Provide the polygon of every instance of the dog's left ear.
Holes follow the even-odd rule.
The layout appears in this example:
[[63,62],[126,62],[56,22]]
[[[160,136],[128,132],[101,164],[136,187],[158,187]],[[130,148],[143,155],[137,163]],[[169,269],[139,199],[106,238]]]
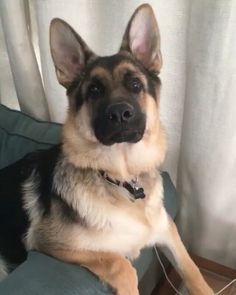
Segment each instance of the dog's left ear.
[[52,58],[54,63],[57,77],[60,84],[67,88],[77,79],[79,78],[85,66],[89,62],[90,58],[96,55],[89,49],[87,45],[79,35],[75,32],[71,26],[64,21],[60,19],[56,18],[51,21],[50,28],[50,46]]
[[124,35],[120,51],[128,51],[132,54],[149,70],[154,72],[159,73],[162,65],[162,58],[160,48],[160,37],[159,30],[155,16],[151,6],[147,4],[143,4],[136,9],[129,22]]

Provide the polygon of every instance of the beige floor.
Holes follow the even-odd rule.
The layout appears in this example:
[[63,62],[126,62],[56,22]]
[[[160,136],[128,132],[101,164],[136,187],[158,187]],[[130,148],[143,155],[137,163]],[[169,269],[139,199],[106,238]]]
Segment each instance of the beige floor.
[[[217,292],[220,290],[230,282],[231,280],[225,277],[206,271],[202,271],[203,274],[205,278],[208,283],[213,289],[216,293]],[[233,284],[228,288],[219,295],[236,295],[236,282]],[[183,295],[187,295],[188,294],[185,288],[181,288],[180,291]]]

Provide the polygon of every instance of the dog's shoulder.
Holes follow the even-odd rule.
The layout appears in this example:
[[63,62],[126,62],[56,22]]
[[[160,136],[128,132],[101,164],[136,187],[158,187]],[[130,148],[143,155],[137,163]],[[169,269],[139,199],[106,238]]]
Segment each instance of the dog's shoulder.
[[38,150],[28,154],[22,159],[23,163],[22,164],[21,170],[21,174],[25,176],[25,178],[29,177],[32,172],[34,171],[38,173],[42,176],[46,174],[50,174],[54,169],[59,157],[61,153],[61,144],[53,146],[51,148],[43,150]]
[[56,145],[46,150],[39,150],[29,154],[24,158],[24,162],[21,168],[21,174],[23,174],[22,188],[24,201],[28,202],[29,197],[31,199],[33,198],[38,201],[44,213],[50,211],[51,200],[50,196],[52,196],[53,190],[53,182],[54,172],[60,157],[61,153],[61,145]]
[[20,263],[26,259],[26,250],[22,239],[25,235],[30,225],[30,222],[28,212],[24,209],[25,201],[25,196],[22,187],[31,177],[33,175],[37,175],[43,188],[47,187],[49,189],[50,185],[49,180],[55,166],[60,153],[60,145],[48,149],[36,151],[28,154],[16,162],[0,170],[0,248],[0,252],[3,258],[7,260],[10,266]]
[[[12,229],[15,225],[13,224],[18,224],[18,228],[22,234],[23,233],[28,223],[28,216],[24,210],[25,198],[24,185],[30,182],[37,188],[39,202],[40,201],[45,207],[47,202],[43,199],[45,190],[51,191],[51,181],[55,165],[56,165],[57,159],[60,153],[60,144],[49,149],[36,151],[28,154],[16,162],[0,170],[0,219],[5,225],[8,221],[12,223]],[[36,185],[36,179],[38,182]]]
[[29,177],[34,170],[37,170],[41,174],[50,171],[55,166],[56,162],[61,150],[61,145],[56,145],[48,149],[42,150],[37,150],[29,153],[19,160],[8,166],[0,170],[0,174],[1,188],[2,189],[8,185],[7,181],[16,184],[20,184]]

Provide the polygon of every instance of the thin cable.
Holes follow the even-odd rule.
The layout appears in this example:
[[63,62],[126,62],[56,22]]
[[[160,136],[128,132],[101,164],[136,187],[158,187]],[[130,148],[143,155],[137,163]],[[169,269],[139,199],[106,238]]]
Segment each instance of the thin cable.
[[[161,260],[161,259],[156,246],[155,245],[154,249],[159,262],[162,268],[164,274],[166,278],[170,285],[173,289],[178,295],[184,295],[180,292],[179,292],[170,280],[166,272],[165,267],[162,261]],[[236,278],[234,279],[228,284],[216,293],[215,294],[215,295],[219,295],[234,283],[236,282]]]
[[154,248],[155,250],[156,255],[162,268],[162,269],[167,280],[175,292],[179,295],[184,295],[180,292],[179,292],[170,280],[166,272],[165,267],[162,262],[158,252],[157,249],[156,245]]
[[236,278],[234,279],[228,284],[226,286],[216,293],[215,294],[215,295],[219,295],[220,294],[234,283],[236,282]]

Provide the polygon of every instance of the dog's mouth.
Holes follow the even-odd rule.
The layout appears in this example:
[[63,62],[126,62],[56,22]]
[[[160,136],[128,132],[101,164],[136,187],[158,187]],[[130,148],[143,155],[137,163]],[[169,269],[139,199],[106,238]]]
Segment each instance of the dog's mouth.
[[100,142],[104,144],[105,145],[111,145],[117,143],[121,143],[125,142],[130,143],[136,143],[142,139],[144,132],[144,130],[140,130],[136,129],[135,130],[129,129],[118,130],[120,131],[115,130],[115,131],[110,133],[105,136],[97,136]]
[[111,135],[109,139],[113,142],[115,143],[119,143],[126,142],[135,143],[142,139],[142,135],[143,137],[143,132],[138,130],[126,130],[128,129],[117,132]]

